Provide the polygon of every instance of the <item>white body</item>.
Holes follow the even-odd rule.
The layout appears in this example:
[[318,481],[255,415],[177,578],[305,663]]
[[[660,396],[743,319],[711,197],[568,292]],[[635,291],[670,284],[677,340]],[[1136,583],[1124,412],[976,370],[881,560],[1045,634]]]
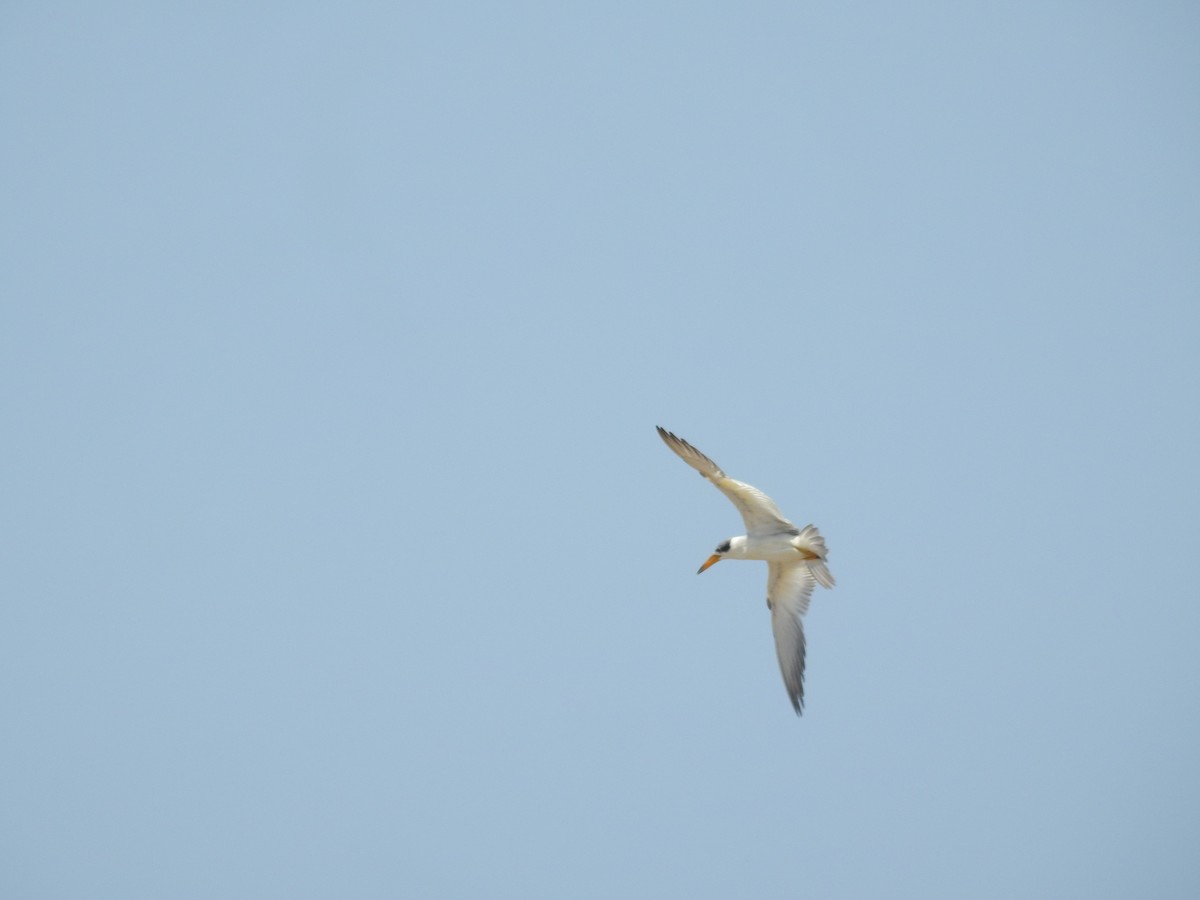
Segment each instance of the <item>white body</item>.
[[771,534],[754,536],[737,536],[729,539],[730,548],[721,554],[722,558],[756,560],[789,564],[797,562],[797,552],[802,554],[806,551],[818,555],[818,548],[802,536],[783,532]]

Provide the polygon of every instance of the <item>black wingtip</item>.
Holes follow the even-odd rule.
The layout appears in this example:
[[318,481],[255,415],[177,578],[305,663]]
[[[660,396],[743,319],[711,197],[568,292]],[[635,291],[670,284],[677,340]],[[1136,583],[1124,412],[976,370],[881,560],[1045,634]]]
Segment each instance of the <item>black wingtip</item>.
[[798,690],[794,695],[789,691],[789,696],[795,712],[797,716],[801,716],[803,711],[804,701],[804,686],[802,680]]

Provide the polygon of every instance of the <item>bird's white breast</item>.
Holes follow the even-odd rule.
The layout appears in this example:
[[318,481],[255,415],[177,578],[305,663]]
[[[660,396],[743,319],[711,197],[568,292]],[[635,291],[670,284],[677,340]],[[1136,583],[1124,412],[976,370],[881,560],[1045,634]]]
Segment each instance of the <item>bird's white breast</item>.
[[802,558],[794,543],[795,535],[780,532],[779,534],[751,536],[731,539],[730,557],[752,560],[793,563]]

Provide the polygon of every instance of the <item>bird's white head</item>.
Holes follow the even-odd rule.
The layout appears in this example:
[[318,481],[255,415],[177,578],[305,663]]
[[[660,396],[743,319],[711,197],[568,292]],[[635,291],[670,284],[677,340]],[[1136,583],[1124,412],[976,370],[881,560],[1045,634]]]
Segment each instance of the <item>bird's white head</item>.
[[702,573],[716,563],[725,558],[744,558],[746,538],[742,535],[727,540],[718,545],[713,554],[702,564],[697,573]]

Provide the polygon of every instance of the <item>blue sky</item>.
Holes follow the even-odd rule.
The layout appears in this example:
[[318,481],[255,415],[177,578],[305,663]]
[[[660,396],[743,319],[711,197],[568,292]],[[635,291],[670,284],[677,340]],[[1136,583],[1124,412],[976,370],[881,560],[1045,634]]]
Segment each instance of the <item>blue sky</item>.
[[[0,673],[5,762],[0,779],[0,891],[20,898],[115,897],[1194,897],[1200,889],[1200,670],[1196,578],[1200,373],[1200,15],[1186,3],[893,4],[108,4],[8,4],[0,16],[0,183],[5,264],[0,267],[0,397],[7,425],[0,469]],[[838,589],[818,592],[809,615],[806,715],[793,716],[774,659],[761,564],[732,562],[694,576],[717,542],[742,530],[734,509],[659,443],[654,425],[672,429],[826,535]]]

